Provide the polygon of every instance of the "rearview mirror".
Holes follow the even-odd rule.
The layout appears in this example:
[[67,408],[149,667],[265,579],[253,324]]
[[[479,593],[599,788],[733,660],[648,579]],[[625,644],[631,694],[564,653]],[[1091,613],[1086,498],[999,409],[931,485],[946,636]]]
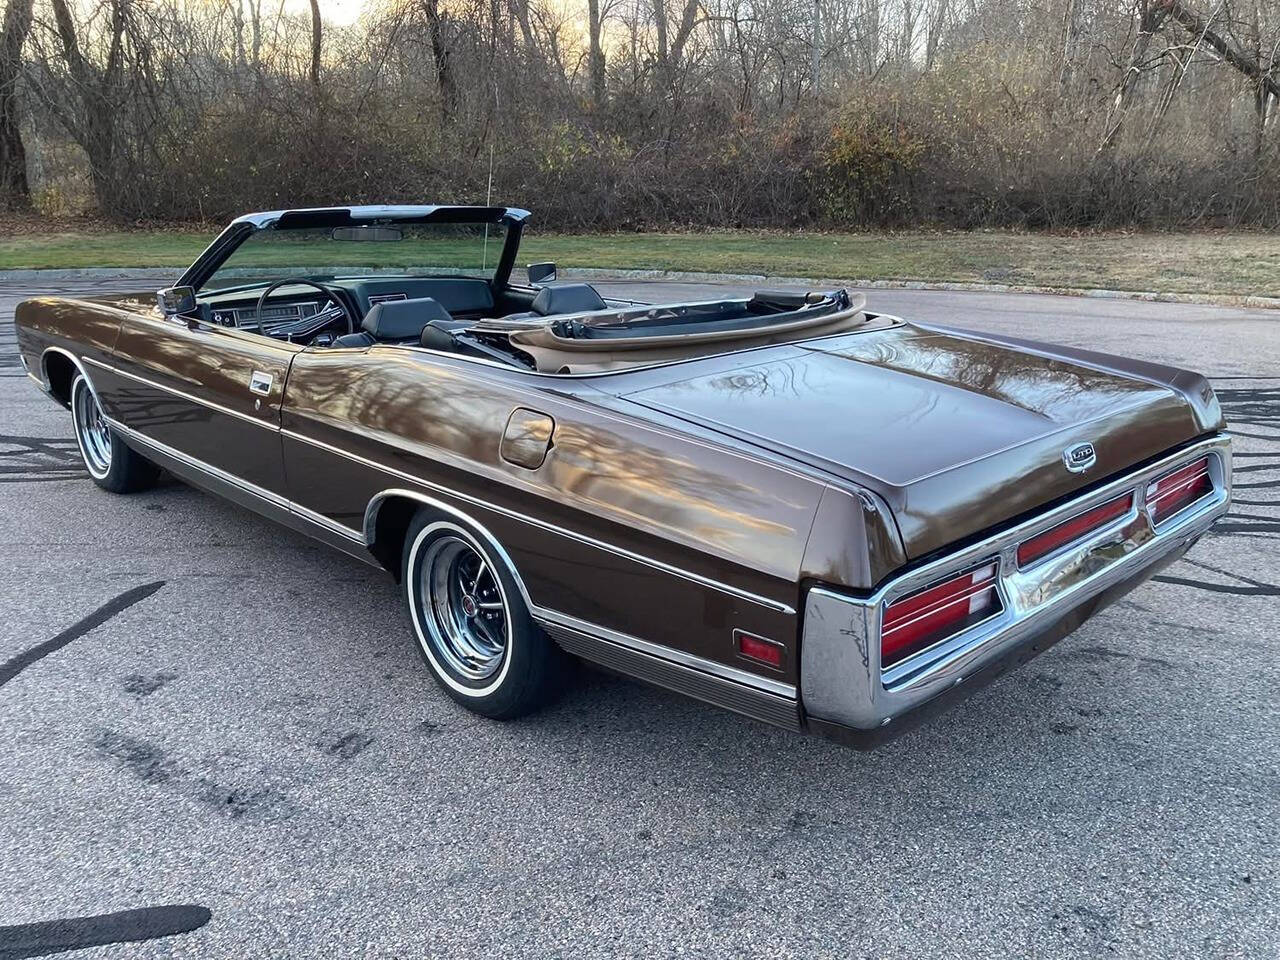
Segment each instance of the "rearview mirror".
[[159,290],[156,295],[159,308],[164,315],[168,317],[191,314],[197,310],[197,302],[195,288],[190,286],[176,286]]
[[557,270],[555,262],[540,262],[527,265],[528,280],[530,284],[537,285],[554,281],[557,275]]
[[391,242],[400,241],[403,237],[403,231],[394,227],[365,225],[334,228],[331,233],[331,238],[336,241],[375,242]]

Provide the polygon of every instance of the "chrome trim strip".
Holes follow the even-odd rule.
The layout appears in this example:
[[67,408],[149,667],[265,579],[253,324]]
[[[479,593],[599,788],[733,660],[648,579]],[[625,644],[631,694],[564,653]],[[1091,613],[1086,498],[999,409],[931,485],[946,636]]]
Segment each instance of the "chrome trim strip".
[[[278,430],[281,434],[408,481],[588,545],[607,551],[664,572],[791,616],[796,614],[796,609],[788,604],[765,597],[590,537],[469,495],[376,462],[291,430],[278,428],[274,421],[265,421],[101,362],[85,358],[90,362],[104,369],[267,429]],[[369,544],[369,513],[366,509],[365,536]],[[397,491],[388,490],[376,495],[375,501]]]
[[375,540],[377,510],[385,499],[392,495],[402,496],[421,502],[441,511],[462,522],[484,539],[486,543],[501,559],[514,579],[526,605],[531,611],[536,609],[515,564],[505,549],[493,534],[482,524],[456,507],[416,491],[396,489],[383,491],[373,497],[367,507],[365,515],[363,541],[369,548],[373,547]]
[[[852,597],[832,588],[815,587],[807,594],[801,650],[801,695],[807,711],[817,718],[865,730],[886,724],[965,679],[1030,637],[1052,626],[1102,592],[1136,576],[1203,534],[1229,509],[1231,439],[1224,434],[1201,441],[1044,514],[888,582],[868,597]],[[881,665],[881,621],[886,604],[991,557],[1000,564],[997,582],[1003,607],[1000,613],[885,669]],[[1146,484],[1153,478],[1209,453],[1215,493],[1154,528],[1145,507]],[[1131,490],[1135,499],[1128,514],[1025,569],[1017,569],[1017,545],[1080,513]]]
[[403,496],[431,506],[457,519],[483,538],[488,546],[497,554],[510,572],[531,615],[542,625],[563,627],[602,643],[612,643],[661,661],[674,664],[700,674],[707,674],[777,696],[796,700],[796,690],[794,686],[696,656],[674,648],[654,643],[538,605],[531,598],[514,562],[499,541],[485,526],[455,507],[416,491],[404,490],[387,490],[374,497],[366,511],[365,542],[372,546],[375,540],[377,509],[385,499],[391,496]]
[[763,677],[735,667],[702,658],[678,649],[648,641],[547,608],[530,605],[531,614],[543,625],[562,626],[602,641],[624,646],[654,658],[673,662],[682,666],[792,700],[796,698],[796,687],[768,677]]
[[[278,430],[281,434],[408,481],[538,527],[545,530],[615,554],[664,572],[791,616],[798,612],[791,605],[762,596],[596,539],[472,496],[376,462],[291,430],[279,428],[275,421],[266,421],[99,361],[85,358],[88,362],[108,371],[270,430]],[[395,491],[383,491],[375,499],[386,496]],[[366,542],[368,542],[368,514],[366,510]]]
[[178,389],[91,358],[85,357],[85,361],[110,372],[146,385],[219,412],[272,431],[279,431],[278,420],[264,420],[246,413],[229,408],[215,402],[195,396]]
[[[51,346],[46,348],[41,355],[41,368],[42,380],[41,385],[45,392],[56,397],[53,393],[52,385],[48,378],[47,371],[47,358],[50,353],[55,353],[67,358],[89,385],[91,391],[101,407],[101,402],[94,384],[84,367],[83,363],[96,363],[91,357],[80,357],[60,347]],[[70,397],[65,406],[70,409]]]
[[[291,430],[278,428],[274,421],[265,421],[90,358],[85,360],[108,371],[150,386],[267,429],[278,430],[281,434],[408,481],[538,527],[548,531],[615,554],[673,575],[774,610],[787,615],[796,615],[796,609],[789,605],[733,586],[587,536],[466,494],[371,460]],[[374,497],[378,500],[392,494],[410,492],[386,490]],[[365,542],[369,544],[369,513],[366,509]],[[348,529],[338,525],[344,532]],[[296,505],[299,510],[307,509]]]
[[[774,610],[787,615],[795,615],[796,609],[786,604],[750,592],[576,532],[505,507],[500,506],[417,477],[288,430],[282,430],[284,435],[346,457],[354,461],[389,474],[502,515],[645,565],[669,574]],[[364,532],[366,543],[373,544],[373,526],[377,513],[376,505],[392,495],[413,496],[415,491],[402,489],[386,489],[375,495],[366,509]]]
[[291,513],[313,523],[362,546],[367,546],[360,533],[341,523],[294,501],[287,501]]
[[[373,499],[365,523],[376,522],[376,506],[388,495],[401,495],[424,502],[461,520],[482,537],[500,557],[511,573],[530,612],[540,623],[563,626],[602,642],[609,642],[701,674],[706,674],[769,694],[795,701],[795,686],[702,658],[674,648],[650,642],[534,604],[514,563],[500,543],[482,524],[448,504],[414,491],[385,491]],[[330,518],[138,432],[115,420],[107,418],[109,425],[126,439],[253,496],[267,504],[363,546],[372,542]]]
[[793,731],[802,729],[799,701],[725,679],[586,634],[565,626],[548,624],[543,628],[555,643],[570,654],[601,665],[615,672],[754,719]]
[[302,519],[362,546],[366,545],[363,538],[355,531],[323,515],[311,510],[267,489],[263,488],[139,432],[114,419],[107,417],[109,426],[127,440],[149,449],[254,497],[275,508]]

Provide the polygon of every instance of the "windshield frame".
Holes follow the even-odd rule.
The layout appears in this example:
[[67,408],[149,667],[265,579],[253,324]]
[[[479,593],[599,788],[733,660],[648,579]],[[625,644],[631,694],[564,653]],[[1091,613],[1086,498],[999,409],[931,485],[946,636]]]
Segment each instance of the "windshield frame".
[[225,228],[183,274],[177,283],[204,293],[204,285],[246,240],[265,229],[284,230],[368,225],[374,223],[408,224],[447,223],[490,223],[506,227],[506,237],[493,273],[487,280],[495,294],[507,287],[516,258],[523,228],[530,213],[516,208],[468,206],[360,206],[293,210],[251,214],[238,218]]

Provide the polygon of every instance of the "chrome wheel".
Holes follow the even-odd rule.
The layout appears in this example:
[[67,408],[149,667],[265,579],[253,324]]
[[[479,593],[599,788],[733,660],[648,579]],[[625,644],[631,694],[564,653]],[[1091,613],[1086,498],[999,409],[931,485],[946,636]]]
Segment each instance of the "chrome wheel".
[[497,672],[507,658],[511,631],[510,615],[503,586],[489,562],[468,540],[451,533],[438,536],[429,543],[418,567],[417,601],[421,633],[428,655],[466,683],[481,684]]
[[74,425],[77,442],[88,470],[93,477],[100,480],[108,475],[112,462],[112,435],[97,399],[87,381],[81,375],[73,386],[72,402]]

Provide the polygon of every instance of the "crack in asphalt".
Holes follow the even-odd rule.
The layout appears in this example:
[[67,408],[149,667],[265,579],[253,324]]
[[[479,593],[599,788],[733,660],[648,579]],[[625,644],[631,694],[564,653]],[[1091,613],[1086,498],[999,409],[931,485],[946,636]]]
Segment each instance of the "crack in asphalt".
[[132,588],[109,601],[73,625],[52,638],[25,650],[0,665],[0,687],[6,684],[26,668],[100,626],[130,607],[152,595],[165,585],[165,581],[157,581]]

